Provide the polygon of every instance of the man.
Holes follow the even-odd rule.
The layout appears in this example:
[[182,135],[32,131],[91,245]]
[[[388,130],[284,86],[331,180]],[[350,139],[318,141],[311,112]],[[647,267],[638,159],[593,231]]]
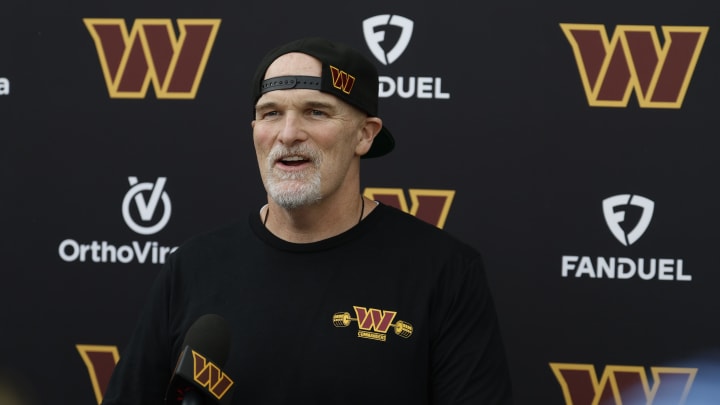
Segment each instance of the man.
[[479,253],[440,230],[398,210],[364,198],[360,193],[360,159],[381,156],[393,150],[394,140],[377,115],[378,76],[373,64],[355,50],[323,39],[311,38],[291,42],[268,53],[259,66],[251,86],[254,105],[253,136],[260,171],[268,196],[268,203],[246,221],[192,239],[175,252],[162,270],[136,330],[115,371],[103,404],[161,404],[189,328],[201,315],[217,314],[227,320],[232,338],[230,352],[222,370],[234,381],[233,404],[509,404],[511,395],[509,378],[495,313]]

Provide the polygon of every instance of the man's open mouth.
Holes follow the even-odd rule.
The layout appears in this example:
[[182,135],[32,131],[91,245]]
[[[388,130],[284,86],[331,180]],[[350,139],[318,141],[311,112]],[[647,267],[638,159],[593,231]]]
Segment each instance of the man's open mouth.
[[297,166],[310,162],[310,159],[302,156],[288,156],[280,159],[279,162],[283,164],[283,165],[292,166]]

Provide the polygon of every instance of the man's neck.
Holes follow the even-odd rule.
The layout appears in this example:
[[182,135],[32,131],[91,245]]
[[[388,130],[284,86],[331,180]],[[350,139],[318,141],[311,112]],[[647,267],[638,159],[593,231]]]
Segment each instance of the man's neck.
[[358,193],[344,198],[340,201],[323,201],[313,204],[296,208],[288,209],[282,207],[270,200],[267,206],[262,209],[260,215],[267,229],[281,239],[294,243],[308,243],[315,242],[329,238],[345,232],[359,223],[363,217],[375,208],[376,204],[364,198]]

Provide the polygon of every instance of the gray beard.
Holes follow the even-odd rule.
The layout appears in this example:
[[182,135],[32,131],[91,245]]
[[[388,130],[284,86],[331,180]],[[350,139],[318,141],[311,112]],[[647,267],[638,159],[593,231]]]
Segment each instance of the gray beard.
[[[275,147],[268,155],[266,165],[265,187],[271,199],[280,206],[286,209],[292,209],[317,203],[321,200],[321,176],[318,169],[322,162],[322,155],[304,143],[298,146],[287,148],[280,146]],[[295,154],[311,158],[315,168],[311,173],[300,172],[289,173],[273,169],[274,162],[281,157]]]
[[313,204],[321,200],[321,180],[320,175],[317,171],[309,175],[301,174],[280,174],[270,171],[266,178],[266,189],[271,199],[280,206],[286,209],[292,209]]

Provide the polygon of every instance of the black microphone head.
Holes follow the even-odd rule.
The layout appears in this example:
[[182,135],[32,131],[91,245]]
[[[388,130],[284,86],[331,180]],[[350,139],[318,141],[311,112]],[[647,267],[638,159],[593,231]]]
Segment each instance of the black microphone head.
[[215,314],[206,314],[197,319],[189,328],[185,336],[182,349],[166,392],[165,404],[209,404],[230,405],[234,386],[234,382],[222,369],[228,357],[231,343],[230,328],[224,318]]
[[226,320],[221,316],[214,314],[206,314],[197,319],[188,330],[183,343],[183,347],[189,346],[194,350],[201,353],[217,365],[222,368],[227,360],[231,343],[230,329]]

